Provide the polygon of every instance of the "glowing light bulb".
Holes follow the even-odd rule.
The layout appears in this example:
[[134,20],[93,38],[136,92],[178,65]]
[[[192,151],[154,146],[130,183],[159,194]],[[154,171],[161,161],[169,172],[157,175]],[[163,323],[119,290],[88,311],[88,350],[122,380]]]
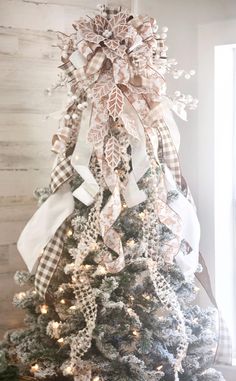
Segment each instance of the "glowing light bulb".
[[163,367],[163,365],[161,365],[157,367],[156,370],[160,371]]
[[135,330],[132,332],[133,336],[137,336],[135,337],[139,336],[139,334],[137,330]]
[[68,375],[72,374],[72,367],[71,366],[67,366],[65,369],[65,373]]
[[38,364],[34,364],[33,366],[32,364],[30,371],[33,373],[37,372],[39,369],[39,365]]
[[140,219],[143,220],[145,219],[145,213],[144,212],[140,212],[139,215]]
[[57,289],[61,292],[63,292],[63,288],[61,286]]
[[95,376],[93,379],[93,381],[100,381],[100,380],[99,376]]
[[56,341],[61,344],[64,342],[64,339],[62,338],[60,338]]
[[133,301],[134,301],[134,297],[132,296],[130,296],[130,300]]
[[127,245],[130,247],[134,247],[135,243],[136,242],[132,239],[131,239],[127,241]]
[[60,302],[61,304],[65,304],[66,303],[64,299],[61,299]]
[[76,308],[76,306],[72,306],[68,309],[73,310],[77,309]]
[[71,229],[70,228],[67,232],[67,236],[70,237],[74,234],[73,233]]
[[54,328],[52,329],[57,329],[59,327],[59,323],[57,322],[53,322],[52,327]]
[[40,306],[40,310],[42,314],[47,314],[48,310],[48,306],[44,304],[45,305]]

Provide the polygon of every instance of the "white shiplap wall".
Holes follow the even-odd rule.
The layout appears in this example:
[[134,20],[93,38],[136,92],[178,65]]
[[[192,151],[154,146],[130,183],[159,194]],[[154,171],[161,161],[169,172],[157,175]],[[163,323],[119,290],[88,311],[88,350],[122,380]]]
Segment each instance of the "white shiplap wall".
[[[18,290],[13,281],[13,275],[16,270],[24,268],[24,264],[16,249],[16,241],[27,220],[31,217],[36,208],[36,202],[32,196],[34,188],[48,184],[52,158],[50,151],[50,143],[51,137],[56,128],[56,122],[45,117],[48,113],[58,110],[62,105],[64,94],[57,94],[50,97],[46,96],[44,90],[56,79],[60,62],[58,49],[51,46],[57,41],[55,31],[59,30],[68,33],[73,31],[71,24],[77,18],[95,11],[98,1],[89,0],[0,0],[0,173],[0,293],[0,336],[7,329],[22,325],[22,314],[11,306],[11,302],[14,292]],[[129,7],[130,1],[119,1],[118,4]]]

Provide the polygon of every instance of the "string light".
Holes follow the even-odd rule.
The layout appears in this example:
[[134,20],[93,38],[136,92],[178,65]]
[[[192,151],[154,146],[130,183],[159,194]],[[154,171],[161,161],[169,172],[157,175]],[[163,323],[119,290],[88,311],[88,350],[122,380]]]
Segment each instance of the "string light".
[[53,329],[57,329],[59,327],[59,323],[57,322],[53,322],[52,325]]
[[61,304],[65,304],[65,302],[66,304],[65,299],[61,299],[60,302]]
[[25,292],[21,292],[19,293],[18,294],[18,299],[21,300],[25,297],[26,293]]
[[143,221],[145,218],[145,213],[144,212],[140,212],[139,215],[140,219]]
[[60,338],[56,341],[61,344],[64,342],[64,339],[62,338]]
[[134,247],[135,243],[136,242],[132,239],[131,239],[127,241],[127,246],[132,247]]
[[38,364],[34,364],[33,366],[32,364],[30,371],[33,373],[37,372],[39,369],[39,365]]
[[143,294],[143,298],[147,300],[150,300],[152,298],[148,295]]
[[47,314],[48,310],[48,306],[44,304],[45,305],[40,306],[40,310],[42,314]]
[[60,292],[63,292],[63,287],[60,286],[58,289]]
[[156,370],[160,371],[163,367],[163,365],[161,365],[157,367]]
[[93,381],[100,381],[100,380],[99,376],[95,376],[93,379]]
[[77,309],[76,308],[76,306],[72,306],[68,309],[73,310]]
[[68,375],[72,374],[72,367],[71,366],[67,366],[64,371],[66,372],[64,373]]
[[135,336],[138,337],[139,336],[139,332],[136,330],[135,329],[132,333],[134,337]]
[[70,229],[69,229],[66,234],[67,234],[68,237],[71,237],[73,235],[73,231]]
[[134,301],[134,297],[132,296],[130,296],[130,300],[133,301]]

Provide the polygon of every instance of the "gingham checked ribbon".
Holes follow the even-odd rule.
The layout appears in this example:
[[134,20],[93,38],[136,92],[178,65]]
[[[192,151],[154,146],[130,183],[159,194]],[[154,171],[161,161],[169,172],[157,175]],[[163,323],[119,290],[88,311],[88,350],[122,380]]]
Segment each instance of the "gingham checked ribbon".
[[74,170],[71,164],[71,156],[68,156],[68,157],[60,161],[53,170],[51,174],[51,181],[50,186],[52,193],[56,192],[59,187],[70,179],[73,175],[74,174]]
[[35,288],[39,295],[44,298],[46,293],[52,277],[56,269],[62,253],[64,242],[66,231],[66,221],[58,229],[53,238],[49,242],[45,248],[39,262],[35,276]]
[[59,67],[60,69],[65,70],[66,73],[72,81],[78,82],[87,80],[88,78],[99,71],[105,59],[105,55],[102,50],[103,49],[96,49],[93,56],[92,57],[89,61],[88,64],[82,67],[78,68],[76,68],[74,64],[70,61],[68,61]]
[[159,137],[160,137],[159,142],[159,147],[160,159],[163,160],[171,171],[179,187],[181,187],[182,179],[180,167],[178,157],[178,155],[174,145],[168,128],[165,123],[158,123]]

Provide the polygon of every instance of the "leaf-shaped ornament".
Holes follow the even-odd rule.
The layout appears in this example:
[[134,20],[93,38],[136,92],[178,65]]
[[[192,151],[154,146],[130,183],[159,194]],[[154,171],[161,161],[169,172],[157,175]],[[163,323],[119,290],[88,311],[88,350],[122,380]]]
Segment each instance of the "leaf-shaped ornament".
[[128,133],[130,135],[135,138],[135,139],[140,140],[140,138],[136,128],[134,120],[130,119],[128,115],[129,114],[124,113],[121,115],[121,119],[124,125],[124,127]]
[[98,145],[102,143],[104,139],[108,132],[108,126],[107,124],[103,124],[101,125],[94,125],[89,131],[87,137],[88,142],[93,144],[94,145]]
[[129,29],[128,25],[126,24],[121,25],[123,24],[119,25],[118,25],[113,28],[113,33],[115,38],[121,40],[125,39],[128,33]]
[[112,89],[109,95],[107,106],[108,106],[108,110],[109,114],[113,119],[114,120],[119,117],[123,109],[124,102],[124,98],[123,94],[119,88],[119,87],[115,85]]
[[95,26],[95,30],[98,34],[102,34],[106,28],[107,26],[108,20],[100,15],[96,15],[94,19]]
[[110,20],[109,19],[109,24],[112,29],[119,25],[126,24],[126,21],[128,16],[127,14],[123,12],[120,12],[112,16]]
[[93,98],[99,100],[103,97],[107,95],[110,91],[111,88],[114,84],[115,83],[110,80],[112,79],[109,79],[105,82],[98,82],[93,86],[92,90],[92,94]]
[[113,136],[107,140],[107,142],[105,148],[105,158],[109,167],[112,169],[116,168],[119,163],[120,159],[120,146],[118,140]]

